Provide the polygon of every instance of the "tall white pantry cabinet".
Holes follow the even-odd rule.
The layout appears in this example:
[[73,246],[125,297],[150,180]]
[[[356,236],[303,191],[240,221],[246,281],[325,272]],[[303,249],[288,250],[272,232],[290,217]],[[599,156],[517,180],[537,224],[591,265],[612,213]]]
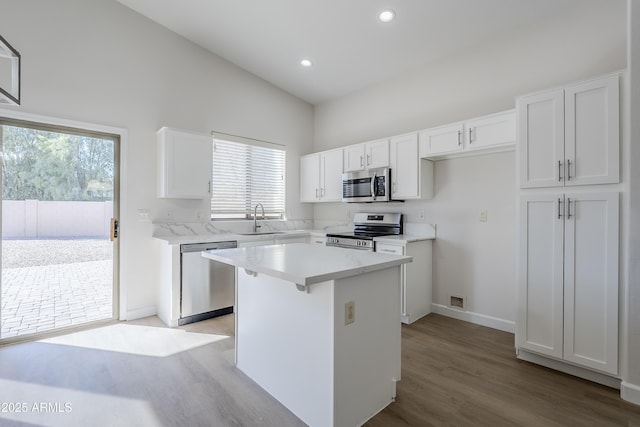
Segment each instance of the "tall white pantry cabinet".
[[618,361],[619,247],[620,198],[618,184],[620,180],[620,123],[619,74],[613,74],[560,88],[517,98],[518,141],[517,145],[520,194],[519,213],[518,288],[519,292],[516,334],[516,345],[519,357],[526,358],[528,352],[601,374],[617,377],[619,373]]

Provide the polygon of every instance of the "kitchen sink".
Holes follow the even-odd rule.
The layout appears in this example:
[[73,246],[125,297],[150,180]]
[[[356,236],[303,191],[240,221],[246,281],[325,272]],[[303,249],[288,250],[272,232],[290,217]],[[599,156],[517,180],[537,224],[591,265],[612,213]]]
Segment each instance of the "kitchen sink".
[[270,235],[283,234],[286,232],[284,231],[263,231],[265,232],[258,231],[258,232],[238,233],[235,234],[242,235],[249,235],[247,236],[254,235]]

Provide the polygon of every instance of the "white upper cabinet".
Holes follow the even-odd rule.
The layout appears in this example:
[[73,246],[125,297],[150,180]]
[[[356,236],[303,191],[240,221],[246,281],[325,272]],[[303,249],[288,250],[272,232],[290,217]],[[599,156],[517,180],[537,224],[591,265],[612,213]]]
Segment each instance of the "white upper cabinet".
[[365,143],[365,160],[366,168],[368,169],[372,168],[387,167],[389,166],[389,141],[390,140],[386,139],[379,140]]
[[364,144],[356,144],[349,146],[345,147],[343,152],[344,158],[344,163],[343,168],[344,172],[360,171],[365,169],[365,149]]
[[420,156],[422,157],[459,152],[463,150],[464,128],[464,122],[461,122],[453,124],[425,130],[419,133],[420,145]]
[[432,162],[428,160],[420,159],[418,155],[418,133],[411,133],[409,134],[397,136],[390,139],[391,194],[393,200],[399,200],[425,198],[429,199],[433,197],[433,167]]
[[518,124],[518,148],[520,163],[520,187],[550,187],[563,185],[564,159],[564,93],[561,89],[518,99],[517,104]]
[[516,119],[515,112],[512,110],[507,112],[466,121],[466,134],[467,148],[471,150],[482,149],[489,147],[495,147],[508,144],[514,144],[516,136]]
[[367,169],[389,166],[389,139],[383,139],[344,147],[344,172],[360,171]]
[[425,130],[419,132],[420,148],[419,154],[421,158],[450,158],[476,154],[474,151],[479,150],[485,152],[500,151],[511,148],[515,143],[516,137],[516,122],[514,109],[503,112]]
[[212,158],[213,143],[210,136],[163,127],[157,132],[158,146],[158,197],[167,198],[200,199],[206,199],[211,197]]
[[327,202],[332,201],[342,201],[342,184],[343,162],[343,149],[337,149],[320,153],[320,178],[321,188],[320,195],[321,201]]
[[319,181],[320,177],[320,153],[315,154],[311,154],[300,157],[300,202],[314,202],[319,201],[320,189],[320,185]]
[[616,74],[565,87],[566,88],[520,97],[517,102],[519,167],[521,188],[548,187],[618,183],[620,179],[619,169],[620,153],[619,75]]
[[343,149],[336,149],[323,152],[306,155],[301,157],[300,166],[300,198],[301,202],[330,202],[341,201],[342,195],[342,183],[343,153]]
[[565,156],[567,168],[565,178],[565,185],[583,185],[613,183],[619,183],[620,143],[619,83],[619,75],[613,75],[608,77],[570,86],[565,89]]

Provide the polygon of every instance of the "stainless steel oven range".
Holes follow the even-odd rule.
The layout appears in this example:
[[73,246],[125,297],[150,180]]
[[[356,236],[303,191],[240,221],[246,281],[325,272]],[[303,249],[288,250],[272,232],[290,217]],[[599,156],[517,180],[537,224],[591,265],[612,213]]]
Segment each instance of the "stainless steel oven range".
[[356,213],[354,216],[354,231],[345,233],[327,233],[326,246],[330,246],[348,248],[373,252],[375,248],[374,243],[374,237],[391,235],[399,235],[403,233],[403,218],[401,213]]

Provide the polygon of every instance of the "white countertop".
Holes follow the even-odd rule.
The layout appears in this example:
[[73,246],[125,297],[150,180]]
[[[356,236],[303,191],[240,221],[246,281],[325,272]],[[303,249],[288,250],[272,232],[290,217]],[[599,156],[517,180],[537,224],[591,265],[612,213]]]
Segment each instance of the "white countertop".
[[202,253],[203,257],[242,268],[251,272],[260,273],[292,282],[304,287],[321,282],[354,276],[360,274],[396,266],[413,261],[412,257],[392,255],[357,250],[300,243],[286,244],[207,251]]
[[[265,223],[264,231],[276,232],[272,234],[242,234],[224,227],[224,223],[191,223],[155,224],[153,237],[170,245],[232,241],[245,242],[264,241],[297,237],[314,236],[324,236],[328,233],[349,232],[354,228],[347,226],[338,226],[325,229],[309,229],[307,222],[295,221],[286,225]],[[376,241],[394,244],[404,244],[417,241],[436,239],[435,225],[423,223],[419,224],[405,224],[405,233],[398,236],[383,236],[375,238]],[[297,226],[301,228],[292,228]]]
[[405,234],[401,235],[396,235],[375,237],[374,240],[376,242],[381,242],[395,244],[404,244],[412,242],[427,240],[435,240],[435,234],[431,235]]
[[[270,234],[249,234],[227,233],[212,234],[190,235],[179,235],[153,236],[157,239],[162,240],[171,245],[233,241],[244,242],[264,240],[269,240],[281,238],[308,236],[325,236],[327,232],[320,230],[294,230]],[[418,241],[435,239],[435,234],[405,234],[396,236],[383,236],[374,238],[375,241],[402,244]]]

